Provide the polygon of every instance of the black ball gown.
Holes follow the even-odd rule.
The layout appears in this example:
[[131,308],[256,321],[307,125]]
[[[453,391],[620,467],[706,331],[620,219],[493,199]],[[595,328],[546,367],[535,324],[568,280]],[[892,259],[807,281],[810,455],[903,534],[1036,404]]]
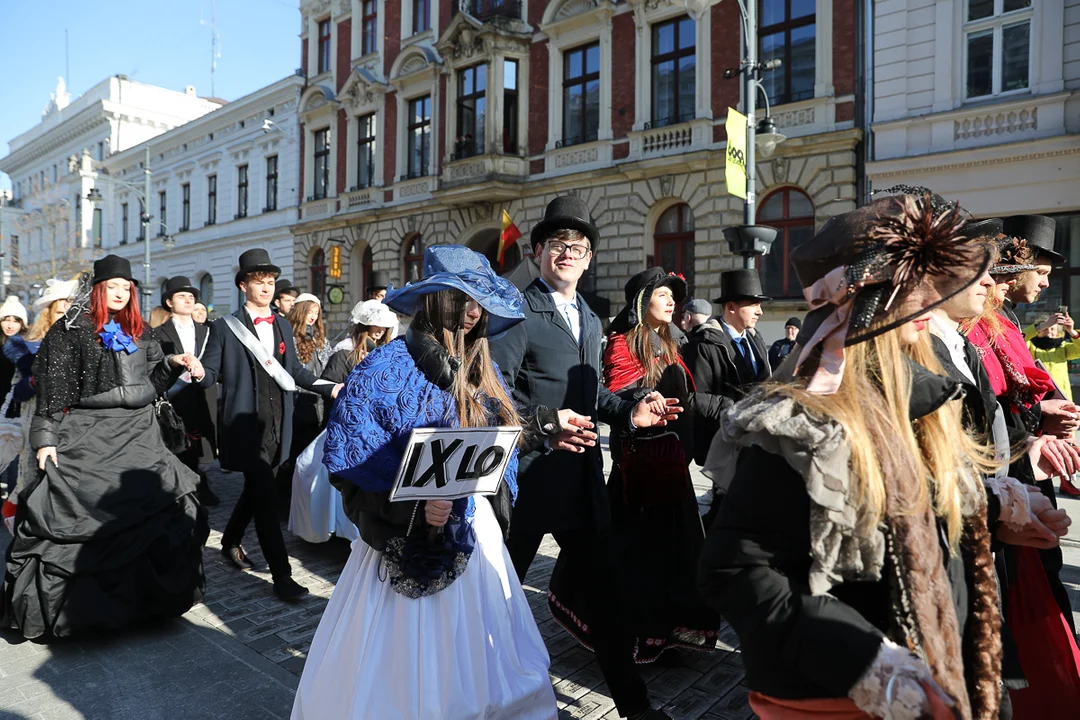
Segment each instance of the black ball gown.
[[7,555],[1,606],[4,624],[18,629],[27,638],[67,637],[88,632],[124,629],[156,619],[179,616],[202,599],[205,585],[201,555],[209,530],[206,511],[196,502],[197,475],[182,465],[163,443],[153,403],[179,376],[151,335],[136,341],[103,332],[98,336],[86,315],[57,322],[44,339],[33,368],[39,390],[37,410],[31,426],[30,443],[34,449],[55,446],[58,460],[31,480],[21,494],[14,537]]

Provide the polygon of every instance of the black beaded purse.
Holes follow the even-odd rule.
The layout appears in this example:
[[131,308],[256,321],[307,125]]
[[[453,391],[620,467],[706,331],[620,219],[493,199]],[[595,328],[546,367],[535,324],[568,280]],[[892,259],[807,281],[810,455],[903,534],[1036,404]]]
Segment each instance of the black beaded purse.
[[412,533],[416,516],[421,504],[419,500],[415,507],[405,536],[392,538],[387,541],[382,557],[380,579],[388,580],[392,589],[403,596],[413,599],[433,595],[451,585],[465,570],[471,556],[471,549],[467,552],[453,545],[440,527],[437,533]]

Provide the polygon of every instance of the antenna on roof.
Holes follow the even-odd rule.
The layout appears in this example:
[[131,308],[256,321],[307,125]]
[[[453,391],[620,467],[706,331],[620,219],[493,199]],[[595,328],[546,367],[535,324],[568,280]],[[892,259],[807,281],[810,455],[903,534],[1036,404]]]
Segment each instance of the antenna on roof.
[[212,13],[211,20],[209,24],[204,20],[200,20],[200,24],[205,26],[209,25],[211,32],[211,97],[216,97],[215,78],[217,59],[220,58],[220,39],[216,29],[216,0],[212,0]]

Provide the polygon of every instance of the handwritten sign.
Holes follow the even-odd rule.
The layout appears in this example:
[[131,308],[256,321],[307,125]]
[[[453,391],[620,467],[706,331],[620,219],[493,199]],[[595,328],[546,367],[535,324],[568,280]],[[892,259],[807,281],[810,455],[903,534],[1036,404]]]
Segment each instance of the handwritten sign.
[[413,430],[390,496],[391,501],[437,500],[451,500],[472,495],[492,495],[496,493],[521,433],[520,427],[499,427],[495,428],[422,428]]

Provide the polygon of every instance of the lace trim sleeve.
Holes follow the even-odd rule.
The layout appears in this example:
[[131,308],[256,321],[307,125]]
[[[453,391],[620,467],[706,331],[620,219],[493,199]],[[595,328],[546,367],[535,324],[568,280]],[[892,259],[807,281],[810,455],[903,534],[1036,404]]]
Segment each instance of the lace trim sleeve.
[[928,704],[923,684],[932,687],[936,685],[926,664],[906,649],[886,638],[883,642],[875,659],[849,693],[850,697],[861,710],[874,717],[902,720],[916,720],[925,716]]
[[985,481],[986,487],[999,499],[1001,508],[998,520],[1011,529],[1018,531],[1027,526],[1032,520],[1029,495],[1025,485],[1016,479],[1009,477],[1002,478],[988,477]]

